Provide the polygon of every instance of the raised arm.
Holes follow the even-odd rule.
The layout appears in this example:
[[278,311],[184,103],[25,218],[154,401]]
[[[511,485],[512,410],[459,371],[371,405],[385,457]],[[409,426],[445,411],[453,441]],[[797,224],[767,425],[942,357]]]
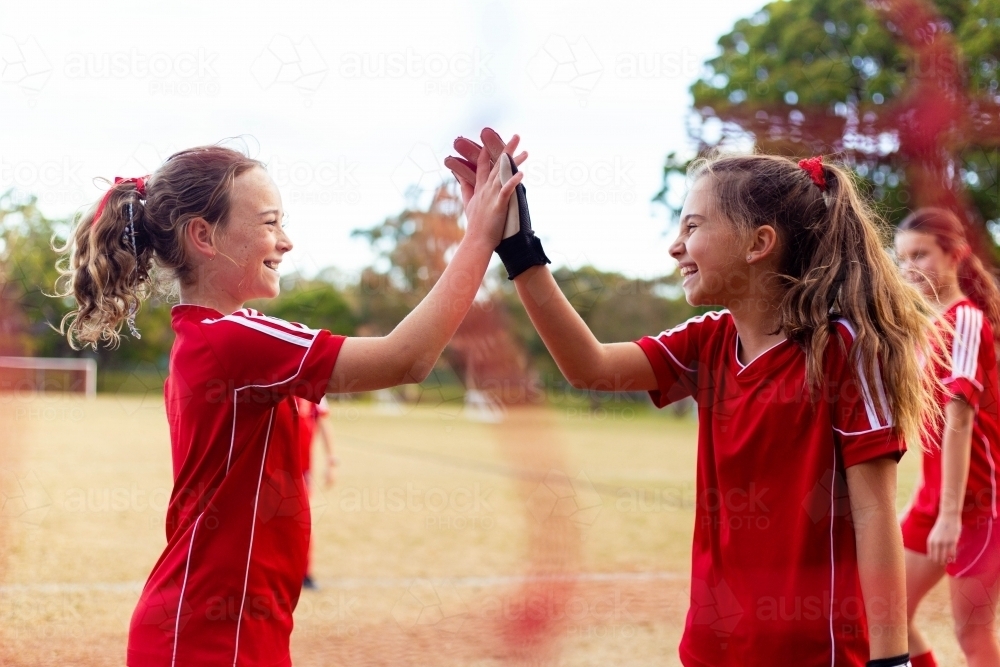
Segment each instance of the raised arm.
[[[527,209],[527,203],[523,189],[519,192],[520,216],[513,199],[510,204],[513,227],[509,223],[504,234],[504,245],[511,244],[513,255],[522,254],[510,263],[502,246],[498,251],[514,281],[519,296],[532,322],[563,375],[575,388],[608,391],[632,391],[657,389],[657,381],[650,364],[641,348],[631,342],[603,344],[597,340],[560,290],[546,264],[548,260],[534,238]],[[454,146],[463,158],[449,157],[444,163],[452,170],[462,187],[463,197],[467,199],[478,189],[478,176],[484,153],[496,162],[502,154],[512,155],[519,141],[516,134],[507,145],[493,130],[486,128],[482,134],[483,146],[464,138],[457,139]],[[518,229],[518,216],[522,227]]]
[[519,296],[532,322],[563,375],[577,389],[621,391],[653,390],[657,388],[657,381],[646,355],[639,346],[631,342],[603,344],[599,342],[562,292],[547,266],[535,266],[518,275],[514,281]]
[[343,344],[328,387],[328,392],[337,393],[368,391],[421,381],[426,378],[467,313],[480,286],[494,248],[499,243],[511,193],[520,181],[522,174],[501,185],[499,175],[499,161],[491,171],[489,157],[485,153],[478,164],[474,195],[466,203],[467,231],[454,256],[428,295],[385,337],[349,337]]

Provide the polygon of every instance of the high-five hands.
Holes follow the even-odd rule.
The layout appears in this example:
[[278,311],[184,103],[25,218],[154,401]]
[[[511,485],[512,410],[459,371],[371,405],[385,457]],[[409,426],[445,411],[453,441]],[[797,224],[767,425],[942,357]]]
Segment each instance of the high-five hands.
[[[507,173],[505,166],[513,166],[510,155],[492,165],[488,151],[480,151],[474,158],[475,162],[462,160],[462,165],[464,178],[460,179],[465,210],[469,225],[467,235],[481,237],[494,248],[501,243],[510,208],[510,202],[516,202],[515,198],[511,196],[520,185],[524,173],[515,173],[506,178],[501,177]],[[457,158],[448,158],[447,164]]]
[[515,179],[519,179],[515,190],[516,198],[512,197],[508,203],[507,218],[501,240],[496,249],[507,270],[509,279],[513,279],[525,270],[533,266],[550,263],[542,248],[541,243],[532,230],[524,186],[520,182],[521,173],[516,168],[527,159],[527,153],[523,152],[516,157],[512,156],[521,138],[515,134],[509,143],[505,144],[498,134],[490,128],[486,128],[481,132],[482,146],[464,137],[457,138],[453,145],[462,158],[449,156],[444,163],[454,174],[461,185],[463,198],[467,205],[474,197],[478,189],[478,176],[483,170],[482,165],[484,156],[488,156],[488,165],[500,167],[499,178],[505,185]]

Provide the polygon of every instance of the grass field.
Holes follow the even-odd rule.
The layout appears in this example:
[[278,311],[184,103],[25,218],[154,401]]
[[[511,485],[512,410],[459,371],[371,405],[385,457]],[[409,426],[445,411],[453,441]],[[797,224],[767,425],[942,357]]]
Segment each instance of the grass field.
[[[322,590],[302,593],[291,648],[296,666],[349,664],[488,665],[506,664],[625,665],[678,665],[677,648],[687,607],[689,554],[694,512],[695,421],[628,405],[610,406],[594,414],[578,410],[521,410],[499,425],[467,421],[437,407],[407,409],[403,415],[386,415],[371,405],[334,402],[330,421],[341,463],[335,486],[314,492],[313,572]],[[144,580],[164,545],[163,518],[171,483],[168,433],[160,395],[85,398],[6,396],[0,404],[2,499],[0,526],[0,665],[122,665],[124,660],[128,622]],[[945,588],[938,587],[924,605],[923,623],[943,665],[965,665],[951,633]],[[509,634],[524,625],[523,601],[534,595],[561,595],[563,612],[546,617],[539,633]],[[919,461],[910,453],[900,466],[900,507],[910,492]]]

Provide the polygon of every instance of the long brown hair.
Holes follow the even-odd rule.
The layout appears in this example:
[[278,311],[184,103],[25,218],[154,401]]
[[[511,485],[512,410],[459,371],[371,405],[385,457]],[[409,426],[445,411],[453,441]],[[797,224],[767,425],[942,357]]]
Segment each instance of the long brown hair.
[[899,434],[912,446],[919,447],[928,416],[933,423],[940,419],[940,408],[934,399],[935,378],[922,370],[918,355],[936,357],[930,342],[936,334],[931,308],[921,294],[902,279],[887,250],[891,237],[889,225],[875,213],[860,194],[847,170],[835,164],[822,164],[825,192],[799,164],[785,157],[765,155],[720,155],[695,161],[689,176],[713,178],[718,212],[747,231],[768,224],[775,227],[783,247],[778,278],[784,291],[780,303],[777,330],[802,347],[806,354],[807,380],[811,390],[819,388],[823,378],[823,360],[831,331],[831,320],[841,316],[851,323],[856,333],[850,354],[867,385],[875,388],[882,379],[888,405],[876,407],[883,424],[891,421]]
[[56,249],[65,255],[58,262],[60,277],[56,285],[56,296],[75,298],[76,308],[64,317],[60,329],[72,347],[89,346],[96,348],[100,341],[114,347],[119,343],[121,325],[139,309],[142,301],[149,297],[155,286],[154,274],[159,268],[163,278],[189,284],[192,277],[182,238],[188,223],[197,216],[220,227],[226,223],[231,206],[230,195],[235,178],[248,170],[265,165],[240,152],[220,146],[203,146],[177,152],[145,180],[144,197],[132,179],[113,184],[101,214],[96,220],[97,204],[78,216],[75,229],[64,246]]
[[994,333],[995,343],[1000,343],[1000,291],[996,278],[985,266],[978,256],[972,252],[962,222],[954,212],[945,209],[928,207],[916,210],[905,218],[898,226],[899,231],[913,231],[932,235],[942,251],[959,259],[958,270],[959,288],[984,314],[991,325]]

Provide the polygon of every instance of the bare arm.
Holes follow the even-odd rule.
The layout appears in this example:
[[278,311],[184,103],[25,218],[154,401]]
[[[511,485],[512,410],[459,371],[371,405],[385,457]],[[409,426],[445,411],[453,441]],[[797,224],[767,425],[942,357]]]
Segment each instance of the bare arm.
[[499,175],[499,161],[491,172],[489,168],[489,156],[484,152],[478,168],[475,194],[466,205],[468,225],[466,235],[441,277],[421,303],[385,337],[352,337],[344,341],[327,390],[332,393],[368,391],[421,381],[426,378],[467,313],[480,286],[494,249],[499,242],[511,193],[524,176],[521,172],[501,186]]
[[337,461],[333,451],[332,440],[329,434],[324,417],[320,417],[317,422],[317,431],[323,446],[324,458],[324,482],[327,489],[333,484],[334,478],[334,469],[337,465]]
[[631,342],[603,344],[599,342],[559,288],[547,266],[536,266],[525,271],[514,279],[516,289],[530,319],[565,378],[577,389],[627,391],[652,390],[657,388],[657,381],[646,355],[639,346]]
[[[598,341],[562,293],[548,268],[542,265],[527,269],[514,279],[515,287],[531,321],[566,379],[576,388],[606,391],[632,391],[657,389],[657,382],[651,366],[641,348],[631,342],[603,344]],[[485,154],[494,161],[504,153],[512,155],[520,140],[516,134],[506,145],[495,132],[487,128],[482,133],[484,147],[462,137],[455,141],[455,147],[464,159],[449,157],[445,161],[462,187],[463,196],[467,201],[478,189],[478,177]],[[513,159],[517,165],[524,159],[523,155]]]
[[957,398],[950,401],[945,407],[945,421],[942,440],[942,485],[938,517],[928,539],[928,558],[944,566],[954,558],[961,531],[961,519],[969,471],[974,410],[967,402]]
[[906,583],[902,537],[895,511],[896,479],[896,462],[887,458],[880,458],[850,467],[846,470],[848,488],[856,540],[858,568],[867,617],[871,659],[888,658],[907,653]]

